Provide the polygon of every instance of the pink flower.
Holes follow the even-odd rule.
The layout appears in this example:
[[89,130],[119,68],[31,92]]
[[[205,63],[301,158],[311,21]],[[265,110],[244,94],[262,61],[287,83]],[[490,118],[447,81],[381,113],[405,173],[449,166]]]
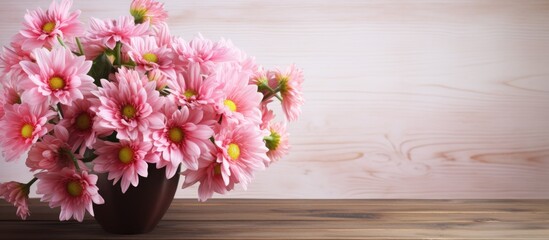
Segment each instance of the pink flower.
[[289,121],[295,121],[299,116],[301,112],[301,107],[304,103],[302,92],[303,74],[301,69],[297,69],[295,65],[291,65],[284,73],[279,70],[275,71],[275,78],[279,84],[282,101],[282,108],[284,113]]
[[181,61],[186,64],[193,62],[200,64],[202,73],[209,74],[216,69],[217,64],[227,62],[239,62],[240,58],[239,50],[234,47],[231,42],[223,39],[217,42],[214,42],[208,39],[203,38],[203,36],[199,35],[187,44],[180,40],[176,48]]
[[2,76],[6,76],[7,80],[13,80],[14,82],[18,82],[27,76],[21,67],[19,63],[22,61],[32,61],[31,52],[29,51],[24,51],[21,46],[19,39],[20,35],[13,38],[15,38],[10,44],[11,48],[4,46],[2,53],[0,56],[0,69],[2,69]]
[[236,125],[230,124],[221,130],[215,137],[215,143],[218,148],[217,159],[222,165],[222,169],[228,168],[230,171],[222,171],[222,176],[227,186],[232,183],[229,177],[235,179],[236,183],[241,183],[245,190],[253,177],[254,172],[265,168],[264,162],[270,162],[266,154],[268,150],[263,141],[264,134],[255,124],[242,124]]
[[84,154],[86,148],[92,148],[98,136],[96,131],[93,128],[94,120],[96,113],[92,109],[92,104],[91,99],[98,100],[88,96],[87,98],[74,101],[71,106],[63,106],[63,119],[59,123],[60,126],[64,126],[68,130],[69,136],[67,141],[71,147],[71,151],[76,152],[78,149],[80,154]]
[[[224,194],[233,189],[234,187],[235,179],[230,180],[230,171],[227,165],[223,165],[217,162],[215,156],[209,151],[200,157],[198,161],[199,165],[197,170],[186,169],[182,174],[185,178],[182,188],[186,188],[193,185],[197,182],[200,182],[198,189],[199,201],[205,201],[212,197],[213,193]],[[224,180],[223,177],[228,177],[227,181]],[[224,182],[230,183],[227,186]]]
[[36,143],[39,138],[47,133],[51,126],[47,121],[53,116],[57,114],[49,109],[46,104],[33,105],[33,107],[25,103],[6,107],[4,116],[0,121],[0,132],[4,135],[0,140],[0,147],[2,147],[5,158],[8,161],[13,161],[29,150],[32,144]]
[[173,55],[171,49],[164,47],[159,47],[156,42],[155,38],[151,36],[140,38],[132,38],[130,42],[128,54],[133,61],[137,63],[137,69],[144,72],[154,70],[159,70],[165,74],[169,79],[175,79],[176,75],[172,61]]
[[230,121],[240,122],[243,121],[250,121],[259,124],[261,121],[261,112],[259,108],[263,95],[257,91],[257,85],[248,85],[249,75],[240,71],[233,67],[224,66],[224,67],[218,69],[212,78],[213,78],[222,83],[222,90],[225,95],[217,104],[218,111],[226,117]]
[[224,95],[219,86],[219,82],[212,78],[204,79],[204,77],[200,71],[200,66],[196,63],[190,63],[187,71],[183,75],[179,74],[175,80],[169,82],[169,92],[172,93],[168,96],[171,98],[181,106],[186,105],[192,107],[199,105],[213,105],[216,103],[221,101]]
[[4,113],[4,108],[8,106],[8,107],[16,104],[21,104],[21,98],[20,96],[22,92],[13,81],[6,79],[1,89],[0,90],[0,119],[4,116],[5,112]]
[[129,185],[137,186],[139,182],[139,176],[147,177],[148,173],[147,171],[148,167],[147,163],[154,163],[158,162],[158,155],[150,152],[152,145],[150,142],[122,140],[117,143],[99,140],[95,145],[95,152],[98,156],[94,161],[94,171],[101,173],[108,172],[108,179],[110,180],[114,179],[113,184],[116,184],[121,178],[121,188],[123,193],[125,193],[129,187]]
[[271,161],[266,163],[267,167],[270,162],[277,161],[287,154],[289,150],[288,135],[286,129],[286,125],[282,123],[274,123],[269,125],[270,136],[265,137],[265,141],[266,145],[269,150],[267,154]]
[[28,11],[25,17],[24,28],[19,32],[23,38],[22,45],[23,50],[30,50],[36,48],[44,47],[51,48],[57,40],[57,36],[62,39],[80,36],[84,32],[83,24],[77,19],[80,14],[79,9],[73,12],[69,12],[72,5],[72,1],[67,0],[63,0],[59,3],[53,1],[46,12],[39,8],[34,11]]
[[87,75],[92,65],[92,61],[86,61],[84,57],[76,57],[70,50],[61,47],[55,48],[50,52],[46,49],[42,48],[34,50],[33,53],[36,59],[36,63],[28,61],[24,61],[20,63],[22,68],[28,75],[28,80],[21,83],[22,88],[26,89],[23,93],[22,97],[24,102],[28,101],[29,103],[34,104],[51,101],[52,105],[59,103],[67,105],[71,105],[74,100],[81,99],[91,91],[95,87],[93,78]]
[[[65,128],[59,125],[55,125],[53,135],[46,135],[42,137],[41,141],[34,144],[29,151],[26,163],[27,167],[32,171],[40,170],[57,171],[67,167],[70,168],[75,168],[72,157],[81,158],[81,156],[73,154],[70,149],[71,148],[68,144],[69,133]],[[81,168],[85,168],[85,165],[78,159],[78,163]]]
[[146,74],[149,81],[157,83],[156,84],[156,90],[159,91],[163,91],[170,81],[169,82],[167,76],[160,70],[156,69],[154,70],[148,71]]
[[18,208],[16,212],[18,216],[19,215],[21,219],[25,220],[30,214],[28,206],[29,191],[29,187],[22,183],[11,181],[12,182],[0,183],[0,197],[4,198],[8,202],[14,204],[12,205]]
[[140,23],[150,21],[151,25],[156,26],[160,24],[165,22],[168,17],[168,13],[164,9],[164,4],[153,0],[133,0],[130,6],[130,11],[131,15],[135,18],[135,22]]
[[88,36],[89,42],[94,42],[98,45],[104,45],[111,49],[115,48],[117,42],[120,42],[125,45],[130,43],[130,39],[133,37],[138,37],[143,36],[149,32],[149,22],[145,22],[141,24],[135,24],[133,18],[129,16],[118,17],[118,20],[103,20],[97,19],[92,17],[90,21],[90,30]]
[[145,76],[141,76],[137,71],[120,68],[115,76],[117,82],[112,82],[102,79],[101,82],[102,86],[97,91],[93,92],[99,99],[99,103],[93,105],[98,107],[94,108],[96,112],[96,120],[94,123],[94,129],[98,132],[108,132],[117,131],[117,139],[137,139],[140,133],[144,136],[149,134],[153,130],[164,128],[164,116],[160,111],[164,105],[162,99],[159,95],[159,92],[155,90],[156,86],[154,82],[149,82]]
[[204,118],[204,111],[200,110],[192,110],[185,106],[180,109],[165,107],[165,113],[167,118],[166,125],[160,130],[153,132],[152,136],[153,140],[153,151],[161,154],[161,158],[157,165],[157,169],[166,166],[166,175],[168,179],[174,175],[181,161],[187,168],[195,170],[198,168],[198,159],[203,152],[207,149],[210,142],[209,138],[213,136],[214,133],[211,126],[215,124],[217,120],[210,118]]
[[61,210],[59,218],[61,221],[68,220],[73,217],[80,222],[83,220],[86,209],[93,217],[93,203],[98,204],[103,204],[104,200],[99,194],[96,184],[98,177],[85,171],[78,173],[73,169],[65,168],[57,172],[42,172],[35,175],[38,179],[37,194],[44,194],[41,199],[42,202],[49,202],[49,207],[52,208],[61,206]]

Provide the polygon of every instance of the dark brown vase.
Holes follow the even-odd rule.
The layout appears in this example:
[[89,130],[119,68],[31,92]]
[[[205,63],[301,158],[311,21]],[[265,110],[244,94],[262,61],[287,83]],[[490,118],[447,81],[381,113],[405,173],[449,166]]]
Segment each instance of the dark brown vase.
[[138,187],[130,186],[126,192],[122,193],[119,181],[116,185],[112,185],[113,181],[107,180],[107,174],[99,174],[99,178],[97,183],[100,195],[104,198],[105,203],[100,205],[94,205],[95,218],[105,231],[118,234],[137,234],[150,232],[155,228],[169,207],[173,199],[178,186],[179,173],[170,179],[166,179],[165,172],[165,168],[157,169],[154,164],[149,164],[147,178],[140,177]]

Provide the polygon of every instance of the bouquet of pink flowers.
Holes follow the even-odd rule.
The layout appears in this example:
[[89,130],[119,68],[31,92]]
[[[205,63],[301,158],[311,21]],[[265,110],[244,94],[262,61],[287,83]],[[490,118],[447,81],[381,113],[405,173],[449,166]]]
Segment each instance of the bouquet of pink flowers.
[[[131,3],[130,16],[104,20],[92,18],[87,30],[79,20],[80,10],[71,11],[72,2],[68,0],[51,3],[47,10],[39,9],[25,13],[22,29],[14,36],[10,46],[4,47],[0,59],[1,72],[0,115],[0,146],[5,161],[14,161],[27,155],[25,163],[36,176],[27,183],[7,182],[0,184],[0,196],[17,206],[17,213],[23,220],[29,215],[28,200],[30,186],[37,182],[37,194],[42,194],[41,201],[48,202],[50,207],[61,207],[60,220],[75,219],[82,222],[86,210],[93,215],[92,205],[105,202],[98,192],[96,173],[108,173],[108,179],[120,184],[123,193],[131,186],[138,186],[140,177],[146,177],[149,163],[166,170],[166,179],[180,173],[185,177],[183,188],[199,183],[198,193],[200,201],[205,201],[215,193],[224,194],[239,184],[245,189],[252,180],[256,171],[264,169],[288,153],[288,138],[285,121],[275,122],[269,103],[279,101],[286,119],[291,122],[298,118],[303,100],[301,90],[303,79],[302,71],[292,65],[285,70],[265,70],[250,57],[227,40],[213,41],[199,36],[189,41],[171,35],[166,22],[167,14],[162,4],[151,0],[135,0]],[[184,171],[178,172],[180,164]]]

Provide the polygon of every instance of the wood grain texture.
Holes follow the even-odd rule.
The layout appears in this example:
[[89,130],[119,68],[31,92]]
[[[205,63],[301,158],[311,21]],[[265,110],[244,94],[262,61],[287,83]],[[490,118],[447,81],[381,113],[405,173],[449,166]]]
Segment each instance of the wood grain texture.
[[91,218],[86,218],[83,223],[71,222],[57,222],[58,212],[50,210],[44,203],[32,200],[32,214],[27,221],[17,220],[6,212],[14,212],[14,208],[4,203],[0,204],[0,239],[44,239],[44,234],[53,239],[523,239],[546,239],[549,234],[549,200],[257,200],[235,199],[215,199],[206,203],[198,203],[194,200],[176,199],[154,232],[143,235],[114,235],[103,232],[98,224]]
[[[290,127],[292,150],[290,155],[266,171],[259,173],[247,192],[235,191],[224,197],[251,198],[549,198],[549,1],[468,0],[460,1],[351,0],[333,1],[312,0],[296,1],[287,0],[267,1],[236,0],[228,1],[166,0],[172,33],[188,39],[199,32],[210,38],[227,37],[267,67],[282,66],[294,62],[305,69],[306,81],[304,87],[306,102],[301,119]],[[0,43],[6,44],[20,26],[24,9],[48,5],[49,0],[3,1]],[[127,14],[129,1],[77,1],[74,6],[82,10],[82,22],[92,16],[104,18]],[[13,164],[0,163],[0,181],[15,180],[26,181],[30,175],[21,162]],[[196,188],[178,191],[177,197],[195,197]]]

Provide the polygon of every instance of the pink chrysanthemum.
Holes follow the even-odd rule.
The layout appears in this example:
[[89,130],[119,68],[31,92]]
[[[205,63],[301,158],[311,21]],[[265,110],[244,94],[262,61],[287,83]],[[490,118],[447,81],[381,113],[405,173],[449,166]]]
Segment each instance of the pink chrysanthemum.
[[162,91],[167,87],[169,82],[171,82],[172,81],[168,81],[168,77],[160,70],[157,69],[149,71],[146,74],[149,81],[157,83],[156,84],[156,90],[161,91]]
[[176,75],[172,61],[173,54],[170,48],[164,47],[159,47],[156,42],[155,38],[151,36],[147,36],[142,38],[132,38],[128,47],[128,54],[133,61],[137,64],[137,70],[144,72],[154,70],[159,70],[163,72],[169,79],[175,79]]
[[150,21],[151,25],[156,26],[160,24],[165,22],[168,17],[168,13],[164,9],[164,4],[153,0],[133,0],[130,6],[130,13],[134,18],[136,23],[140,23]]
[[[216,157],[210,151],[200,157],[198,161],[199,166],[197,170],[186,169],[182,174],[185,178],[182,188],[186,188],[193,185],[198,182],[200,182],[198,189],[198,196],[199,201],[205,201],[213,196],[213,193],[224,194],[233,189],[234,189],[234,183],[238,181],[235,179],[230,180],[230,171],[227,165],[223,165],[217,162],[216,161]],[[223,177],[229,178],[225,181]],[[224,183],[226,182],[230,183],[227,185]]]
[[25,103],[6,107],[4,116],[0,121],[0,132],[4,135],[0,140],[0,146],[2,147],[5,158],[8,161],[13,161],[30,149],[31,145],[35,143],[39,138],[47,133],[51,126],[48,121],[52,116],[56,115],[56,113],[48,109],[48,105],[42,104],[31,106]]
[[[30,51],[24,51],[21,47],[19,39],[14,39],[10,44],[11,48],[9,47],[4,47],[1,55],[0,56],[0,69],[2,69],[2,73],[1,76],[6,76],[7,79],[14,79],[14,81],[18,82],[23,79],[27,77],[26,73],[24,72],[19,63],[22,61],[33,61]],[[14,38],[18,38],[17,36]]]
[[80,222],[83,220],[86,210],[93,216],[93,203],[98,204],[103,204],[104,200],[99,194],[96,184],[98,177],[85,171],[78,173],[73,169],[65,168],[57,172],[42,172],[35,175],[38,179],[37,194],[44,194],[41,199],[42,202],[49,202],[49,207],[52,208],[61,206],[61,210],[59,218],[61,221],[68,220],[73,217]]
[[191,63],[188,70],[182,75],[180,74],[174,81],[170,81],[169,84],[170,98],[172,98],[180,105],[186,105],[192,107],[199,105],[203,105],[214,104],[221,101],[224,95],[219,86],[219,82],[212,78],[204,79],[204,77],[200,71],[200,66],[196,63]]
[[1,89],[0,90],[0,120],[4,115],[5,113],[3,108],[11,106],[15,104],[21,104],[21,97],[22,90],[20,90],[17,86],[17,84],[13,83],[16,81],[11,81],[8,79],[6,79]]
[[249,121],[259,124],[261,121],[261,112],[259,107],[263,96],[261,93],[257,92],[257,85],[248,85],[249,75],[240,71],[236,68],[226,65],[217,70],[215,75],[211,77],[221,83],[222,90],[225,95],[220,102],[218,100],[217,107],[218,111],[225,116],[227,120],[236,122]]
[[51,101],[52,105],[59,103],[67,105],[71,105],[74,100],[81,99],[91,91],[95,87],[93,78],[87,75],[92,65],[92,61],[86,61],[84,57],[75,56],[71,51],[65,48],[59,47],[53,49],[51,52],[46,49],[42,48],[34,50],[33,54],[37,62],[24,61],[20,63],[23,69],[28,75],[28,80],[22,82],[21,85],[25,90],[22,95],[23,101],[33,104],[37,104]]
[[117,42],[120,42],[125,45],[130,43],[130,39],[133,37],[138,37],[146,35],[149,31],[149,22],[145,22],[141,24],[135,24],[133,18],[129,16],[123,16],[114,21],[114,19],[104,20],[97,19],[92,17],[90,21],[90,29],[89,33],[87,37],[89,42],[95,42],[96,45],[104,45],[111,49],[115,48]]
[[25,220],[30,214],[28,206],[29,191],[29,187],[22,183],[11,181],[12,182],[0,183],[0,196],[17,208],[16,214],[22,219]]
[[231,124],[223,128],[215,137],[215,144],[219,149],[217,155],[218,160],[222,165],[222,169],[227,168],[231,171],[229,172],[222,171],[223,178],[225,182],[225,185],[229,185],[231,176],[238,181],[234,183],[241,183],[245,190],[253,177],[254,172],[265,168],[265,162],[269,161],[266,154],[268,150],[263,140],[263,132],[259,130],[257,126],[252,124],[241,124],[235,125]]
[[117,143],[99,140],[95,145],[95,152],[98,156],[94,161],[94,171],[101,173],[108,172],[108,179],[110,180],[114,179],[113,184],[116,184],[121,178],[121,189],[124,194],[126,192],[130,185],[137,186],[139,182],[139,176],[147,177],[148,163],[154,163],[158,162],[158,155],[150,152],[152,145],[151,143],[142,141],[134,141],[122,140]]
[[94,129],[99,132],[108,132],[117,131],[117,139],[137,139],[140,133],[144,136],[149,134],[152,130],[164,128],[164,116],[160,111],[163,106],[162,98],[159,96],[159,92],[155,90],[156,86],[154,82],[149,82],[145,76],[141,76],[137,71],[121,68],[116,75],[116,82],[110,82],[104,79],[101,80],[102,87],[93,93],[98,97],[100,103],[94,104],[94,106],[99,106],[95,110],[97,115],[94,124]]
[[303,74],[301,69],[297,69],[295,65],[291,65],[284,73],[279,70],[275,71],[275,78],[279,84],[280,92],[282,99],[282,108],[285,115],[289,121],[293,121],[297,120],[301,112],[301,107],[304,103],[302,92]]
[[[69,132],[63,127],[59,125],[55,125],[53,135],[46,135],[42,137],[41,141],[34,144],[29,151],[26,163],[27,167],[29,167],[31,171],[41,170],[58,171],[64,168],[75,168],[72,156],[78,159],[82,157],[71,152],[70,147],[67,142],[69,138]],[[77,160],[80,168],[85,168],[85,165],[79,160]]]
[[157,165],[157,169],[166,166],[166,175],[169,179],[174,175],[180,163],[183,163],[187,168],[195,170],[198,168],[198,159],[202,153],[206,150],[210,140],[214,133],[211,126],[216,123],[215,119],[205,118],[203,110],[192,110],[185,106],[180,109],[169,107],[165,107],[165,113],[167,118],[166,125],[160,130],[153,132],[152,136],[153,140],[153,151],[161,154],[161,158]]
[[77,19],[80,14],[79,9],[69,13],[73,1],[63,0],[59,3],[53,1],[46,12],[39,8],[34,11],[28,11],[25,17],[24,28],[20,31],[20,35],[23,37],[22,48],[26,50],[43,47],[51,48],[57,40],[57,36],[62,39],[76,37],[80,36],[84,31],[83,24]]
[[289,150],[288,135],[286,129],[286,125],[282,123],[272,123],[269,127],[270,136],[265,137],[265,143],[268,149],[267,156],[270,158],[271,162],[277,161],[287,154]]
[[89,98],[74,101],[71,106],[63,106],[63,119],[59,121],[59,125],[63,126],[67,129],[69,134],[68,141],[69,145],[72,146],[71,151],[75,152],[77,151],[83,155],[87,147],[91,149],[97,138],[97,132],[93,128],[94,119],[96,114],[92,109],[92,102],[89,100],[96,98],[88,97]]
[[213,72],[218,64],[226,62],[240,62],[240,55],[239,50],[234,47],[231,42],[223,39],[217,42],[206,39],[201,35],[190,41],[188,44],[182,41],[177,41],[176,51],[181,61],[185,64],[192,62],[198,63],[200,65],[202,73],[209,74]]

